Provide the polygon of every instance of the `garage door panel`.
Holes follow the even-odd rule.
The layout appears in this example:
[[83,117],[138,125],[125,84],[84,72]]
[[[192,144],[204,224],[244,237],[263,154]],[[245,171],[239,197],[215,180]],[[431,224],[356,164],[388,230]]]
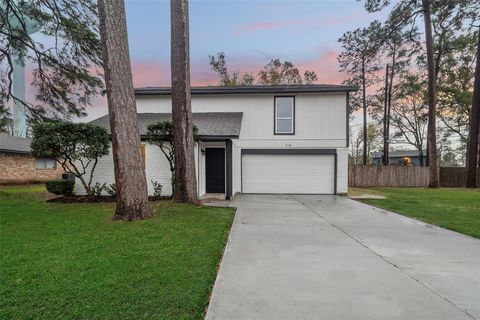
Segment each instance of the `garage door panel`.
[[334,194],[334,155],[295,155],[247,154],[242,156],[242,180],[244,193],[313,193]]

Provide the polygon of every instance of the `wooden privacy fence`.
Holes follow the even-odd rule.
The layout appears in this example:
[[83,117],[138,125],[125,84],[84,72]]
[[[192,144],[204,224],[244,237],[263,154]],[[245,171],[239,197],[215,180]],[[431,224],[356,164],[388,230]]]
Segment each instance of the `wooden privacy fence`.
[[428,167],[410,166],[391,166],[369,165],[357,165],[353,166],[349,166],[349,186],[352,187],[421,187],[428,186]]
[[[428,167],[410,166],[391,166],[369,165],[355,165],[349,167],[349,187],[428,187]],[[440,167],[440,185],[443,187],[464,187],[466,182],[466,168],[462,167]],[[480,167],[477,171],[477,181],[480,181]]]
[[[348,187],[428,187],[428,167],[411,167],[397,166],[357,165],[348,167]],[[440,186],[447,188],[459,188],[464,187],[467,180],[467,169],[463,167],[440,167]],[[480,167],[477,170],[477,181],[480,181]]]
[[[441,167],[440,170],[440,185],[443,187],[465,187],[467,176],[467,171],[465,167]],[[480,168],[477,168],[477,175],[476,180],[478,185],[480,182]]]

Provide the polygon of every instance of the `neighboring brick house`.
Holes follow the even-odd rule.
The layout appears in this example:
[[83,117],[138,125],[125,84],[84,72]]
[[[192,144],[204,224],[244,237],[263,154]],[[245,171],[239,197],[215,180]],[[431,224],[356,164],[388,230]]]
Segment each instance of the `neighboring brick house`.
[[30,147],[31,139],[16,137],[5,135],[0,135],[0,184],[22,184],[43,182],[52,179],[60,178],[63,171],[61,167],[57,165],[56,161],[52,159],[35,159],[30,153]]

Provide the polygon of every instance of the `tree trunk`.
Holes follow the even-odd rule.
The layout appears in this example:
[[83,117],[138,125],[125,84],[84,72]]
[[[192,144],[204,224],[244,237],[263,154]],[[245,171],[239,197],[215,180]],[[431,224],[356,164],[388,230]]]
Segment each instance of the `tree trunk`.
[[142,163],[141,148],[134,91],[133,87],[128,45],[125,10],[123,1],[116,1],[100,0],[98,4],[101,40],[103,49],[103,59],[111,132],[116,191],[116,208],[114,219],[128,221],[132,220],[143,219],[149,216],[148,195],[145,172]]
[[468,146],[467,157],[467,178],[466,187],[471,188],[475,188],[477,184],[476,180],[477,168],[477,161],[479,149],[480,103],[480,27],[479,30],[479,37],[477,46],[476,63],[473,97],[472,98],[472,107],[470,116]]
[[435,69],[433,45],[432,26],[430,8],[430,0],[422,0],[423,13],[424,17],[425,31],[428,73],[428,102],[429,106],[428,119],[428,131],[427,135],[428,145],[429,169],[429,188],[439,188],[439,178],[437,153],[436,142],[436,92],[435,73]]
[[387,120],[388,114],[388,93],[389,71],[389,66],[387,63],[386,67],[385,82],[384,103],[384,109],[383,130],[383,152],[382,161],[384,166],[388,165],[388,147],[389,149],[388,142],[388,135],[387,124],[388,118]]
[[173,131],[175,150],[175,183],[176,185],[174,199],[176,202],[197,204],[198,202],[195,169],[194,144],[191,105],[190,78],[189,43],[189,31],[188,0],[171,0],[171,71],[172,93],[172,109]]
[[393,91],[393,84],[395,73],[396,59],[396,55],[394,52],[392,60],[392,65],[390,66],[389,75],[388,91],[387,104],[386,130],[387,142],[387,163],[388,165],[389,157],[390,135],[391,110]]
[[368,151],[367,153],[368,148],[367,143],[368,143],[367,134],[367,116],[366,95],[366,85],[365,64],[365,59],[366,58],[362,57],[362,93],[363,115],[363,165],[367,164]]

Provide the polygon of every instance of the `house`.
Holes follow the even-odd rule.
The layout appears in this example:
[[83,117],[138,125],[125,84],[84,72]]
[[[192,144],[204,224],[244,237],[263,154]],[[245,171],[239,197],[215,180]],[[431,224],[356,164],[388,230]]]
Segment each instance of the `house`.
[[[416,166],[426,166],[426,150],[423,151],[423,155],[421,157],[418,150],[398,150],[394,151],[389,151],[389,165]],[[383,152],[374,152],[372,156],[372,163],[375,165],[382,165]]]
[[[343,194],[347,192],[348,182],[348,116],[349,92],[356,91],[355,87],[336,85],[280,85],[276,86],[210,87],[191,87],[191,100],[193,120],[198,129],[195,147],[196,171],[199,197],[208,193],[223,194],[228,199],[236,193],[309,194]],[[171,88],[149,87],[135,90],[141,138],[149,193],[153,193],[152,180],[162,184],[165,195],[171,194],[170,173],[167,161],[157,146],[151,145],[145,139],[147,124],[171,118]],[[114,183],[113,161],[110,155],[99,160],[93,182]],[[91,122],[109,129],[108,114]],[[85,194],[83,188],[77,180],[76,189],[78,194]]]
[[60,179],[63,171],[61,167],[57,167],[57,162],[53,159],[42,159],[34,158],[30,153],[30,139],[5,135],[0,135],[0,184],[13,184],[34,183],[43,182],[47,180]]

